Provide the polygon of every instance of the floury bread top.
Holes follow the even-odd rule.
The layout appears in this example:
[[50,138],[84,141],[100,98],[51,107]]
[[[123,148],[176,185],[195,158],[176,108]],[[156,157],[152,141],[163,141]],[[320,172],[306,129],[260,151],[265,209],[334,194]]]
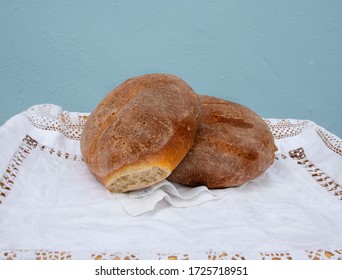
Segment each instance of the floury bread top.
[[273,162],[276,148],[272,134],[264,120],[251,110],[244,106],[218,98],[196,94],[188,84],[178,77],[168,74],[147,74],[129,79],[117,87],[105,97],[90,115],[85,125],[81,139],[81,149],[84,160],[91,172],[111,191],[122,192],[139,189],[153,185],[167,178],[183,185],[194,186],[204,185],[210,188],[222,188],[240,185],[262,174]]
[[84,160],[91,172],[110,190],[116,192],[124,192],[149,186],[165,179],[180,162],[190,149],[194,141],[200,118],[201,107],[198,97],[188,84],[176,76],[168,74],[148,74],[129,79],[117,87],[105,97],[90,115],[85,125],[81,139],[81,149]]

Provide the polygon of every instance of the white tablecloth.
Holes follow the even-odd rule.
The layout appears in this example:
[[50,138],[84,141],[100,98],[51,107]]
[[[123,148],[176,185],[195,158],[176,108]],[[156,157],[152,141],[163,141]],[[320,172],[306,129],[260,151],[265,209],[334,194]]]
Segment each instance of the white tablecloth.
[[275,137],[278,150],[274,164],[261,176],[242,186],[234,188],[219,199],[208,201],[194,207],[175,207],[163,200],[152,210],[137,216],[129,215],[116,195],[109,192],[93,177],[82,160],[79,145],[80,135],[88,114],[64,111],[58,106],[46,104],[34,106],[8,120],[0,129],[0,259],[254,259],[342,259],[342,161],[342,140],[311,121],[287,119],[266,119]]

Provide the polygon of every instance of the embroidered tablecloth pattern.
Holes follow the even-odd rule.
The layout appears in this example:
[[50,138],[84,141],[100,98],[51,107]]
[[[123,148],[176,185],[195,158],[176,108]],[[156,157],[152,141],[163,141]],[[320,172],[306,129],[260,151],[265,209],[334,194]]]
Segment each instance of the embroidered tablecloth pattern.
[[242,186],[235,188],[221,199],[207,202],[197,206],[185,208],[175,208],[163,202],[153,210],[136,217],[128,215],[114,195],[107,191],[90,173],[83,162],[79,147],[79,141],[88,113],[67,112],[57,105],[43,104],[31,107],[7,121],[0,129],[0,259],[213,259],[342,259],[342,143],[341,139],[309,120],[279,119],[265,119],[275,138],[278,150],[274,164],[261,176]]

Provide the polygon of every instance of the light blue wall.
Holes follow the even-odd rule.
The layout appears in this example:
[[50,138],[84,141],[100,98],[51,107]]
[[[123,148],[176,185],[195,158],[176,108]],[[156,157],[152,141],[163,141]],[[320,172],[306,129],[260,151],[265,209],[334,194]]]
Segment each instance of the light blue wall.
[[0,92],[1,98],[0,123],[31,105],[43,103],[54,103],[70,111],[91,111],[108,92],[129,77],[151,72],[166,72],[178,75],[191,85],[197,92],[217,96],[243,104],[265,117],[311,119],[342,138],[342,112],[342,1],[324,0],[319,1],[279,0],[248,1],[216,0],[207,1],[189,0],[149,0],[145,1],[101,0],[85,1],[77,0],[51,1],[0,0]]

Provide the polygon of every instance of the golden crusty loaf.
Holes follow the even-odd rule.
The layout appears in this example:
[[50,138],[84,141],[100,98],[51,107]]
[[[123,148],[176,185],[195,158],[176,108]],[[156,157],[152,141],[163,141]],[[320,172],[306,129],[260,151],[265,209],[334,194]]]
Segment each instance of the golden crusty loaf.
[[174,75],[164,74],[148,74],[129,79],[116,88],[105,97],[90,115],[83,130],[81,140],[81,150],[83,158],[90,171],[110,190],[116,192],[124,192],[145,187],[156,183],[167,177],[183,158],[192,146],[200,118],[201,107],[198,97],[187,83]]
[[273,162],[274,158],[274,154],[277,149],[274,143],[274,139],[267,125],[262,118],[252,111],[244,106],[217,98],[203,95],[199,95],[202,106],[202,112],[201,121],[199,126],[194,144],[188,154],[171,174],[168,179],[172,181],[191,186],[205,185],[209,188],[220,188],[240,185],[255,178],[263,173]]

